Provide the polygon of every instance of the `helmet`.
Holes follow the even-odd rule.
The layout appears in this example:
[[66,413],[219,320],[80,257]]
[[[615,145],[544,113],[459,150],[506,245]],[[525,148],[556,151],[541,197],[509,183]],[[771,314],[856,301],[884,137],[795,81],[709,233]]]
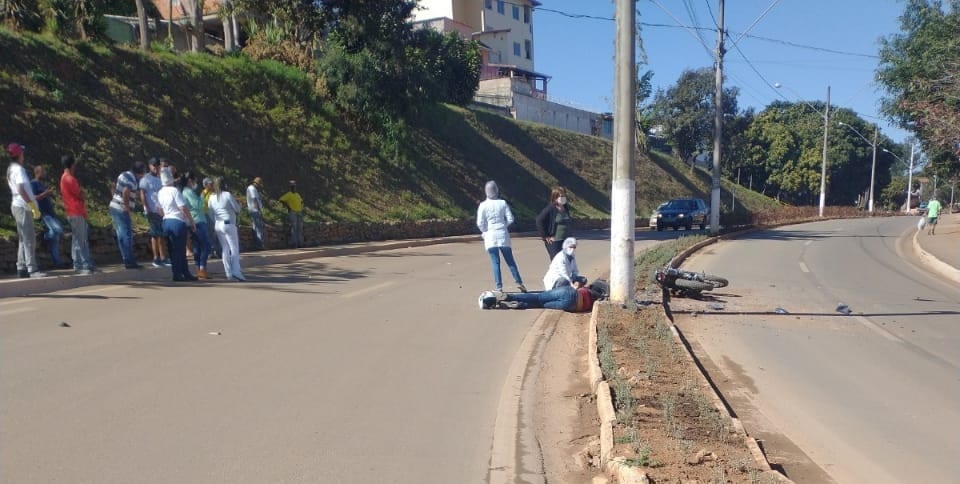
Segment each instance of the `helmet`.
[[496,294],[491,291],[485,291],[481,293],[478,301],[480,309],[491,309],[495,307],[497,302]]

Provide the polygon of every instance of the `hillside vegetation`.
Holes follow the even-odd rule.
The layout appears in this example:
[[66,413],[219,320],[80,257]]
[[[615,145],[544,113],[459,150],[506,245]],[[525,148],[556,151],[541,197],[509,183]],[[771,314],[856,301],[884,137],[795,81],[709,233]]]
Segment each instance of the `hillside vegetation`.
[[[241,55],[222,58],[203,54],[144,53],[130,49],[83,42],[66,43],[39,35],[14,33],[0,27],[0,102],[5,116],[0,126],[0,140],[21,142],[27,146],[27,165],[45,164],[53,176],[59,176],[58,157],[70,152],[82,160],[81,182],[86,186],[94,225],[108,225],[105,208],[115,176],[134,161],[164,155],[181,170],[191,169],[206,175],[225,175],[237,194],[255,175],[265,178],[267,197],[277,197],[286,189],[286,180],[295,178],[307,204],[307,221],[411,220],[472,217],[486,180],[496,179],[519,217],[530,219],[545,205],[550,187],[558,184],[568,187],[572,204],[581,216],[602,217],[608,216],[612,153],[610,141],[513,120],[485,112],[440,105],[425,108],[408,120],[403,136],[358,129],[317,96],[312,76],[274,61],[253,61]],[[640,159],[637,177],[637,214],[643,218],[661,201],[675,196],[709,194],[709,175],[698,170],[694,173],[663,155]],[[775,202],[740,188],[737,197],[737,211],[767,209]],[[280,205],[271,201],[272,219],[280,219]],[[2,225],[8,235],[12,223],[5,209]],[[9,193],[4,189],[1,202],[8,207]],[[730,194],[724,191],[724,203],[729,204]]]

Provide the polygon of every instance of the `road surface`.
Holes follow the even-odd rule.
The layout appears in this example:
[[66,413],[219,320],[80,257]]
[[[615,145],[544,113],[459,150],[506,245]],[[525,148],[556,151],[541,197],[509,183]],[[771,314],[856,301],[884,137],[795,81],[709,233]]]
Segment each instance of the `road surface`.
[[[921,482],[958,482],[960,474],[960,344],[960,289],[913,265],[909,239],[900,237],[916,223],[912,216],[818,222],[751,234],[736,240],[718,243],[686,262],[683,267],[727,276],[732,283],[715,297],[727,307],[714,315],[706,302],[678,302],[678,308],[709,314],[680,314],[677,322],[752,435],[762,438],[772,461],[782,462],[788,474],[799,482],[884,483]],[[845,316],[836,311],[839,303],[846,304],[853,312]],[[772,314],[778,306],[790,314]]]
[[[492,441],[500,393],[519,345],[541,311],[479,311],[478,293],[493,286],[489,260],[478,237],[477,241],[318,259],[246,271],[249,283],[214,282],[193,284],[137,283],[87,288],[0,301],[0,482],[139,483],[389,482],[404,483],[483,483],[488,477]],[[539,239],[514,239],[519,268],[529,288],[538,288],[549,259]],[[591,279],[608,270],[609,243],[602,232],[592,240],[581,239],[577,253],[581,269]],[[640,232],[648,237],[663,239],[677,235]],[[504,265],[505,288],[513,285]]]

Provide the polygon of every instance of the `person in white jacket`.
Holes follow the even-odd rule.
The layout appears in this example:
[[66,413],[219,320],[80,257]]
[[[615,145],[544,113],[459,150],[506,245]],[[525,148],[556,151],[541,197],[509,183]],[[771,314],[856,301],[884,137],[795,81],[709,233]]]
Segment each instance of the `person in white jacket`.
[[513,256],[508,228],[515,220],[508,204],[503,200],[499,198],[499,190],[497,184],[493,181],[488,181],[485,186],[485,191],[487,199],[480,204],[477,211],[477,225],[482,234],[485,248],[490,258],[497,292],[502,292],[502,282],[500,262],[501,253],[513,277],[519,291],[526,292],[517,265]]
[[564,285],[570,285],[577,287],[585,282],[585,278],[579,275],[578,269],[575,257],[575,252],[577,245],[577,240],[572,237],[568,237],[563,242],[561,251],[555,255],[543,279],[544,290],[548,291]]

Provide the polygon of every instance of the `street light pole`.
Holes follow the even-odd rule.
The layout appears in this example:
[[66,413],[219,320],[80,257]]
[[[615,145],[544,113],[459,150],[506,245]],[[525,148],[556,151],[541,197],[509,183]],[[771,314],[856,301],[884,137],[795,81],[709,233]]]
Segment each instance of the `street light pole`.
[[828,131],[829,123],[830,101],[830,86],[827,86],[826,105],[824,116],[824,129],[823,150],[820,189],[819,208],[819,217],[823,218],[824,214],[826,191],[827,158],[828,154]]
[[874,196],[875,174],[877,151],[878,126],[875,126],[874,139],[872,143],[858,131],[850,125],[843,122],[837,123],[848,128],[869,144],[871,145],[873,152],[871,172],[868,206],[868,211],[872,214],[874,211]]
[[911,144],[911,151],[910,162],[908,172],[907,196],[906,207],[906,213],[909,215],[911,207],[912,183],[912,176],[914,165],[914,146],[915,145]]
[[715,115],[715,132],[713,156],[711,194],[710,225],[710,234],[715,235],[719,234],[720,225],[721,191],[721,164],[722,130],[723,111],[722,100],[723,67],[724,47],[724,0],[720,0],[718,15],[718,36],[716,52],[715,87],[715,99],[714,103]]

